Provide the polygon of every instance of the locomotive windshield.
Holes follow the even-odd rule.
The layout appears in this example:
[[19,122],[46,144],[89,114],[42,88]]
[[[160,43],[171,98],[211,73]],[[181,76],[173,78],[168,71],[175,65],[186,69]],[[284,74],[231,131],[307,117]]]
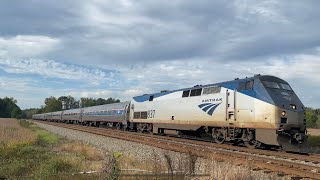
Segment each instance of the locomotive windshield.
[[287,84],[281,83],[280,84],[283,90],[284,89],[290,91],[292,91],[291,87]]
[[291,87],[287,84],[281,83],[272,82],[268,81],[265,81],[263,82],[267,88],[282,89],[290,91],[292,91]]
[[274,82],[264,81],[265,86],[269,88],[281,89],[280,88],[278,84]]
[[291,105],[293,104],[297,107],[299,107],[299,110],[303,110],[301,109],[303,106],[301,102],[290,86],[290,85],[285,82],[278,79],[269,79],[262,81],[262,82],[266,89],[268,93],[271,97],[275,105],[289,109],[291,109]]

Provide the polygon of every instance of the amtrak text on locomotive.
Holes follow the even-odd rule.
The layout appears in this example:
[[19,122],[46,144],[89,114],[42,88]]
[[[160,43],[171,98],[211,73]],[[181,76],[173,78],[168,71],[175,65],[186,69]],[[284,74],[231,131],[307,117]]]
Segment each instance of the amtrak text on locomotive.
[[220,101],[218,102],[222,101],[222,98],[216,98],[212,99],[206,99],[202,100],[203,104],[205,102],[216,102]]

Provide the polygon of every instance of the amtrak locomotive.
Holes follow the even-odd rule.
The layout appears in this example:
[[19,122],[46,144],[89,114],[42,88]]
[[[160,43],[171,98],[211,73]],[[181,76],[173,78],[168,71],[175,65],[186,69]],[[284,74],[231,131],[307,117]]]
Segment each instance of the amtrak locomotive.
[[254,77],[201,86],[196,86],[189,88],[144,95],[133,97],[130,102],[117,103],[78,109],[62,111],[50,113],[33,115],[33,119],[64,122],[71,123],[77,123],[86,125],[99,126],[104,124],[124,130],[144,132],[151,132],[155,134],[196,135],[202,137],[209,134],[217,143],[231,142],[238,143],[242,143],[251,148],[266,147],[275,147],[280,148],[286,151],[306,152],[307,148],[305,109],[303,105],[288,83],[282,79],[272,76],[264,76],[258,75]]

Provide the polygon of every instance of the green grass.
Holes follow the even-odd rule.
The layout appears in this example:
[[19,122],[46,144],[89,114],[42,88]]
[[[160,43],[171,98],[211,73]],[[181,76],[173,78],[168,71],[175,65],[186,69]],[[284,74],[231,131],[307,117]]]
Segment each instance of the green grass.
[[65,155],[59,155],[50,151],[50,148],[42,146],[36,145],[23,145],[18,147],[10,148],[0,148],[0,160],[1,164],[0,171],[0,175],[6,177],[13,177],[34,176],[56,174],[70,172],[76,170],[73,164],[65,160]]
[[320,154],[320,136],[309,136],[308,138],[309,152],[312,153],[316,153]]
[[37,141],[32,144],[25,144],[17,146],[12,147],[0,146],[0,177],[14,178],[27,177],[33,177],[37,179],[44,179],[41,177],[47,177],[51,175],[63,174],[73,172],[77,172],[78,165],[77,162],[70,161],[72,155],[59,154],[52,151],[52,147],[57,144],[61,142],[61,138],[40,128],[29,122],[25,121],[19,121],[19,124],[23,127],[31,129],[37,136]]
[[38,135],[38,143],[41,145],[50,145],[57,144],[61,139],[61,138],[53,134],[48,132],[48,131],[43,130],[38,127],[34,126],[32,126],[32,130]]
[[[105,179],[106,175],[104,174],[80,175],[82,174],[73,175],[73,174],[81,171],[94,170],[100,170],[103,166],[102,162],[103,156],[100,157],[98,152],[91,151],[90,148],[80,144],[75,147],[73,145],[77,143],[68,141],[54,134],[40,128],[31,122],[23,120],[18,120],[19,125],[15,124],[17,129],[13,128],[10,130],[15,131],[14,138],[21,140],[17,144],[9,146],[12,141],[0,141],[0,179],[4,178],[15,179]],[[22,137],[26,137],[26,132],[33,137],[32,141],[27,141],[30,143],[24,143],[28,139],[24,140]],[[82,153],[78,148],[88,150],[88,153]],[[8,128],[12,128],[9,125]]]
[[19,123],[22,127],[28,128],[32,130],[38,137],[38,143],[41,145],[45,145],[43,146],[49,145],[53,145],[58,143],[61,139],[60,137],[54,134],[40,128],[32,123],[28,121],[22,120],[20,120]]
[[18,122],[21,127],[28,128],[32,125],[33,125],[33,123],[25,120],[19,120]]
[[320,147],[320,136],[309,136],[308,139],[309,146],[316,146]]

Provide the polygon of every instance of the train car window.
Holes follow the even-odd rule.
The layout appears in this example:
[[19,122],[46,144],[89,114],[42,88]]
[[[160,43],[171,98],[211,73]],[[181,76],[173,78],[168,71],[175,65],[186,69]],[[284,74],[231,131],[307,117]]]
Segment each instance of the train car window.
[[134,119],[140,119],[141,115],[140,116],[140,112],[134,112]]
[[280,89],[279,85],[275,82],[264,81],[264,83],[266,87],[271,88]]
[[189,97],[190,91],[191,90],[185,90],[187,91],[183,91],[182,97]]
[[196,96],[201,96],[202,92],[202,87],[201,89],[197,89],[196,92]]
[[195,89],[191,90],[190,97],[193,96],[200,96],[202,91],[202,87],[201,89]]
[[141,114],[141,119],[147,119],[147,111],[142,111]]
[[283,90],[284,89],[290,91],[292,91],[291,87],[287,84],[281,83],[280,84]]
[[154,95],[153,95],[149,97],[149,101],[153,101],[154,97]]
[[208,88],[204,88],[203,91],[203,95],[207,94],[211,94],[220,93],[221,89],[221,87],[206,87]]

